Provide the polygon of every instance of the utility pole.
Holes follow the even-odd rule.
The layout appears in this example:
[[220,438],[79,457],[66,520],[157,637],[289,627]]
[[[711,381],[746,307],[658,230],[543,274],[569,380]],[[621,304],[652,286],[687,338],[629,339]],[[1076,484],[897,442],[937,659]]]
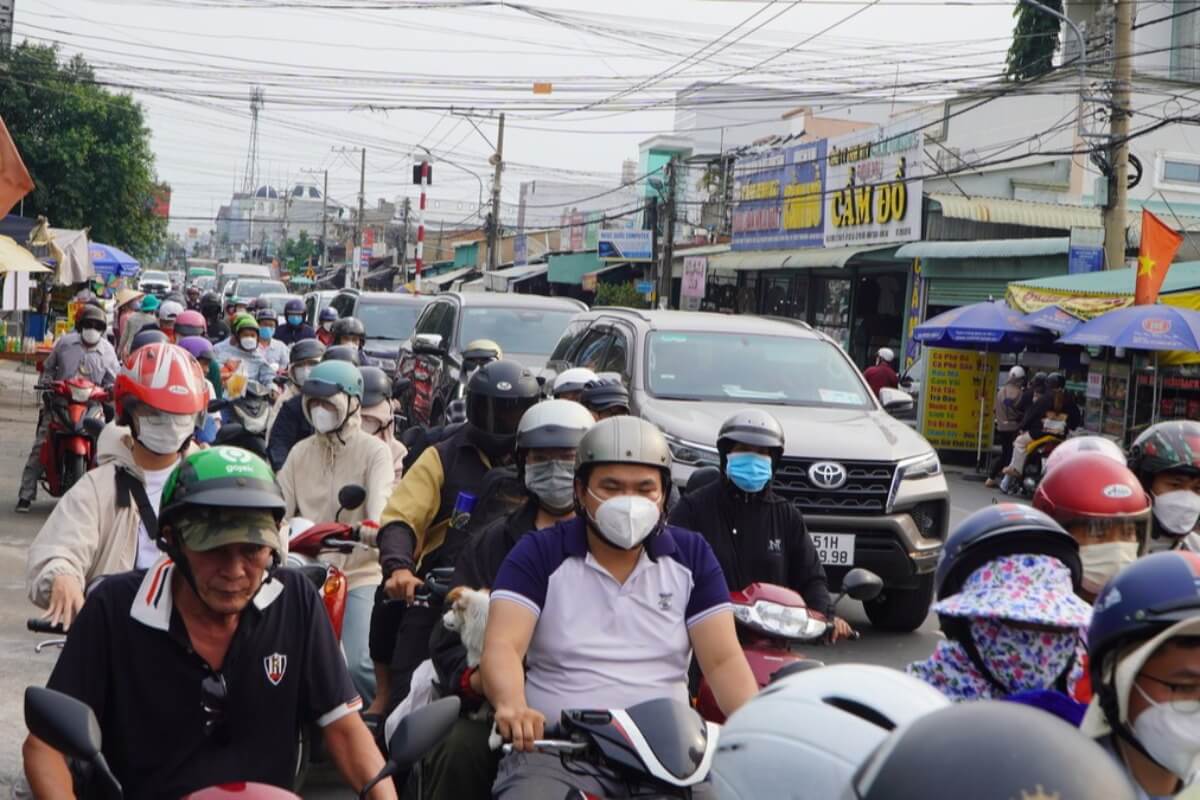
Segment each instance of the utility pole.
[[420,294],[422,290],[421,282],[424,263],[425,217],[427,206],[427,187],[431,185],[432,179],[432,169],[427,152],[427,157],[414,166],[414,176],[415,182],[420,188],[418,212],[417,235],[415,257],[414,277],[416,293]]
[[407,254],[408,234],[411,204],[410,199],[405,196],[403,207],[403,221],[400,239],[399,256],[399,263],[402,269],[402,283],[407,283]]
[[676,162],[673,157],[665,166],[666,174],[666,186],[665,211],[666,221],[664,237],[662,262],[660,266],[657,290],[659,308],[670,308],[672,279],[673,247],[676,207],[675,201],[677,173]]
[[364,147],[361,151],[360,184],[358,217],[356,226],[355,241],[355,246],[361,246],[363,242],[362,236],[364,220],[365,192],[365,172],[366,150]]
[[322,199],[321,222],[321,233],[322,255],[320,263],[321,268],[327,267],[328,263],[327,222],[328,170],[314,170],[304,169],[303,172],[310,175],[323,174]]
[[492,192],[492,222],[488,233],[489,237],[488,258],[488,271],[497,270],[499,262],[501,179],[503,167],[503,156],[505,113],[499,113],[496,150],[490,160],[494,167],[494,172]]
[[6,53],[11,47],[11,40],[15,19],[15,0],[0,0],[0,53]]
[[1115,0],[1114,74],[1110,123],[1109,174],[1108,202],[1104,214],[1105,244],[1105,265],[1107,269],[1119,269],[1125,266],[1128,184],[1129,147],[1128,142],[1133,65],[1132,42],[1132,29],[1135,0]]

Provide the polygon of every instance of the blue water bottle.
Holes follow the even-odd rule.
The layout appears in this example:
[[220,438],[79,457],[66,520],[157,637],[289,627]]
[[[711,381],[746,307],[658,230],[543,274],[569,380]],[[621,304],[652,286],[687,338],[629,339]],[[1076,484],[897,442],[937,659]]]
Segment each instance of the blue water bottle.
[[476,495],[466,492],[459,492],[457,496],[452,514],[450,520],[450,524],[452,528],[465,531],[470,521],[472,513],[477,501]]

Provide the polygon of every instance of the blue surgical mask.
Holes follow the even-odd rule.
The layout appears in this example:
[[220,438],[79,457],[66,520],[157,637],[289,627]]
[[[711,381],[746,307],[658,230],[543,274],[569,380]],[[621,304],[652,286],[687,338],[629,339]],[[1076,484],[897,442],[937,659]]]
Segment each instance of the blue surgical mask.
[[259,335],[261,340],[267,341],[271,340],[275,331],[274,327],[261,327],[259,331]]
[[299,327],[302,323],[303,317],[299,315],[290,315],[286,317],[288,324],[294,327]]
[[763,490],[771,480],[773,463],[770,457],[755,453],[732,453],[727,457],[725,471],[728,478],[741,490],[748,493],[757,493]]

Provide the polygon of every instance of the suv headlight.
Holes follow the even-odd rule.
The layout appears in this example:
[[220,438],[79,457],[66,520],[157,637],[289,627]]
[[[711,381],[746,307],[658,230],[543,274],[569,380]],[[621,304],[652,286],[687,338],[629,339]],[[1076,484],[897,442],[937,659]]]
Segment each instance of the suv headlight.
[[708,466],[719,466],[720,460],[717,448],[701,445],[671,436],[665,436],[674,461],[687,466],[697,467]]
[[941,473],[940,459],[935,451],[932,450],[925,454],[903,460],[898,463],[888,496],[885,513],[890,513],[894,510],[894,506],[899,490],[902,481],[906,480],[933,477]]

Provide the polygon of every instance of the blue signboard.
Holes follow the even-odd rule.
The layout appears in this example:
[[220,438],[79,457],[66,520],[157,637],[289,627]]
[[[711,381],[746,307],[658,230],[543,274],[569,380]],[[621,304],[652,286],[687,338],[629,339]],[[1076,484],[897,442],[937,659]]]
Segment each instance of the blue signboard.
[[652,232],[648,230],[623,230],[601,229],[597,244],[597,256],[604,261],[628,261],[649,262],[653,260],[653,244]]
[[528,253],[527,238],[523,233],[515,237],[513,244],[513,266],[522,266],[528,264]]
[[654,284],[650,281],[639,281],[636,285],[636,289],[639,294],[646,295],[650,295],[654,289]]
[[732,250],[788,249],[824,246],[824,192],[826,169],[826,140],[774,150],[748,159],[739,159],[735,165],[733,228]]
[[1103,269],[1105,252],[1103,248],[1070,246],[1068,256],[1068,272],[1071,274],[1101,271]]

